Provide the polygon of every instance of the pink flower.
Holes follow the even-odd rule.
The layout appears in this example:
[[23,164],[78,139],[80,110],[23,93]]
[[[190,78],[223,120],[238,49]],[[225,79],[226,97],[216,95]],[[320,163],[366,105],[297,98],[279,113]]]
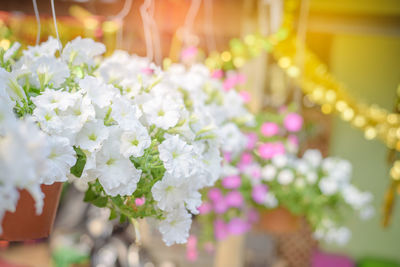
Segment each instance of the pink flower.
[[292,144],[296,146],[300,145],[299,144],[299,140],[297,136],[296,135],[292,135],[292,134],[288,136],[288,141]]
[[221,190],[217,188],[211,188],[208,193],[208,198],[214,202],[221,201],[219,200],[223,199],[223,196]]
[[201,206],[199,207],[198,208],[199,214],[207,214],[212,210],[212,206],[211,204],[207,202],[203,202]]
[[214,209],[215,213],[220,214],[221,214],[225,213],[228,209],[229,208],[225,199],[226,198],[221,198],[221,199],[215,202],[214,203]]
[[190,59],[189,60],[195,57],[198,51],[198,50],[195,46],[192,46],[188,47],[181,52],[181,56],[182,60],[186,60]]
[[141,205],[145,204],[145,197],[140,197],[142,198],[136,198],[135,201],[136,206],[143,206]]
[[223,220],[221,219],[216,219],[214,222],[214,232],[216,240],[221,240],[225,239],[228,235],[228,231],[227,226]]
[[231,76],[227,78],[226,78],[223,83],[223,88],[225,91],[229,91],[230,90],[236,86],[236,78],[235,76]]
[[251,96],[249,92],[245,91],[240,91],[239,94],[241,97],[244,103],[249,103],[251,100]]
[[248,231],[249,229],[250,228],[248,223],[244,220],[240,218],[234,218],[228,223],[227,228],[230,234],[237,235],[243,234],[244,233]]
[[255,149],[254,148],[258,140],[258,137],[256,133],[250,133],[248,134],[247,135],[247,147],[245,147],[249,150]]
[[285,154],[285,147],[283,143],[279,141],[275,143],[274,146],[274,156],[278,155],[282,155]]
[[149,67],[144,67],[146,68],[142,68],[141,71],[142,73],[148,75],[152,75],[154,72],[154,70]]
[[264,202],[266,195],[268,191],[268,187],[267,186],[263,184],[259,184],[259,185],[254,186],[252,192],[252,197],[255,202],[259,204],[261,204]]
[[223,77],[224,73],[221,69],[217,69],[219,70],[215,70],[211,73],[211,77],[217,79],[221,79]]
[[240,208],[243,204],[244,200],[242,194],[238,191],[231,191],[226,195],[225,199],[227,206],[231,207]]
[[252,163],[253,159],[253,158],[252,154],[248,152],[244,152],[241,157],[241,161],[239,161],[243,164],[248,165]]
[[187,242],[186,251],[186,257],[188,260],[193,262],[197,260],[198,256],[197,249],[197,237],[193,235],[190,235]]
[[248,222],[252,224],[258,221],[259,219],[259,214],[256,209],[250,209],[247,214],[247,216]]
[[285,117],[284,121],[284,125],[286,129],[290,132],[297,132],[301,130],[303,123],[303,119],[299,114],[295,113],[290,113]]
[[265,143],[261,145],[260,145],[258,149],[258,151],[260,155],[263,159],[271,159],[275,154],[275,148],[274,143]]
[[253,167],[250,172],[252,178],[256,180],[259,180],[261,177],[261,170],[260,168],[256,166],[257,167]]
[[223,155],[225,161],[229,163],[230,161],[231,163],[232,158],[232,154],[229,152],[224,152]]
[[241,177],[237,175],[231,175],[233,176],[228,176],[223,179],[222,182],[222,186],[227,189],[235,189],[239,187],[240,187],[241,183]]
[[246,81],[246,77],[245,75],[241,73],[237,73],[236,76],[236,83],[239,84],[244,84]]
[[271,122],[267,122],[263,124],[261,128],[261,132],[264,136],[269,137],[277,135],[279,131],[279,126],[275,123]]

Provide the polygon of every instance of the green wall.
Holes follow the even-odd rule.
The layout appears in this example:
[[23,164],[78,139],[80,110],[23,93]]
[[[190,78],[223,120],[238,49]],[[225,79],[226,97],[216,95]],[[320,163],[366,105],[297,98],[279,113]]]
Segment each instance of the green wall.
[[[376,214],[374,218],[365,222],[358,219],[354,216],[349,220],[348,225],[354,234],[348,245],[342,248],[331,246],[326,246],[329,250],[345,252],[350,254],[357,259],[367,256],[381,257],[400,261],[400,196],[394,211],[395,215],[390,229],[383,229],[380,225],[383,196],[389,181],[388,176],[389,167],[386,162],[387,149],[379,140],[369,141],[364,138],[362,132],[335,117],[333,121],[332,134],[330,149],[331,154],[345,158],[351,161],[353,165],[354,182],[361,188],[372,192],[375,197]],[[351,89],[352,95],[369,103],[376,103],[390,110],[393,108],[397,86],[400,82],[400,38],[381,36],[370,36],[342,35],[334,35],[330,57],[330,68],[334,75]]]

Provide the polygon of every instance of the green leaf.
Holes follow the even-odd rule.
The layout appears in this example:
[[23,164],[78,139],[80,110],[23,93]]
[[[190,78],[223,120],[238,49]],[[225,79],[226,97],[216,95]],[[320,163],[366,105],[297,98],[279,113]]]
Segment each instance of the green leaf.
[[70,169],[71,174],[72,174],[79,178],[80,177],[81,177],[83,170],[86,164],[86,156],[84,152],[78,147],[73,146],[77,156],[77,160],[75,165]]
[[86,202],[90,202],[94,200],[97,196],[97,195],[94,191],[93,192],[91,187],[90,186],[86,192],[85,191],[84,201]]
[[117,212],[113,209],[111,209],[110,212],[109,220],[113,220],[117,218]]
[[106,206],[108,202],[108,198],[107,197],[103,197],[102,196],[98,197],[91,201],[89,202],[96,206],[102,208],[102,207],[106,207]]
[[124,223],[127,219],[127,217],[123,214],[121,214],[120,217],[120,223]]

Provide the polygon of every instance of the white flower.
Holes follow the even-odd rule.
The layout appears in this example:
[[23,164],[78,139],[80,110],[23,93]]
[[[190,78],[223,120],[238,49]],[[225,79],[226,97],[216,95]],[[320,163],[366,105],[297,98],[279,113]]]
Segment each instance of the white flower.
[[163,98],[161,97],[155,97],[142,105],[143,111],[147,117],[148,122],[151,126],[153,124],[160,128],[166,130],[174,126],[178,123],[180,115],[180,107],[175,101],[168,97]]
[[37,88],[41,89],[47,86],[55,88],[59,88],[60,86],[70,74],[68,66],[60,60],[53,57],[43,56],[34,60],[31,65],[28,66],[28,68],[31,72],[30,79],[31,84]]
[[4,62],[6,62],[13,56],[14,56],[21,46],[21,44],[17,42],[16,42],[8,49],[7,50],[5,53],[3,58]]
[[135,157],[139,157],[143,156],[145,149],[149,147],[151,143],[151,139],[146,128],[138,122],[132,124],[129,131],[124,131],[121,136],[121,142],[120,151],[123,156],[127,158],[131,156]]
[[10,127],[14,127],[17,122],[17,121],[14,114],[13,115],[12,107],[7,101],[0,97],[0,136],[4,135],[8,128],[9,129]]
[[277,181],[282,185],[287,185],[293,182],[294,178],[294,175],[292,171],[288,169],[285,169],[280,172],[279,173],[277,177]]
[[351,232],[348,228],[344,227],[341,227],[337,228],[329,228],[324,239],[329,243],[333,243],[334,242],[342,246],[346,244],[347,244],[351,237]]
[[263,180],[268,181],[272,181],[275,177],[277,173],[277,170],[275,166],[268,164],[270,165],[267,165],[262,168],[261,175],[263,179]]
[[105,126],[103,121],[99,120],[95,120],[86,123],[81,130],[77,135],[75,145],[79,146],[82,149],[92,152],[99,150],[101,147],[103,142],[108,138],[109,134],[109,129]]
[[222,150],[225,152],[230,152],[234,154],[238,153],[244,149],[247,143],[247,139],[245,135],[241,132],[237,125],[233,123],[228,123],[220,127],[217,131],[218,135],[222,144]]
[[110,105],[114,97],[118,92],[116,88],[112,85],[106,84],[99,79],[91,76],[87,76],[79,81],[79,85],[83,92],[85,92],[89,98],[92,102],[94,104],[101,108],[104,108]]
[[50,147],[50,153],[48,157],[46,174],[41,177],[42,178],[41,182],[45,184],[51,184],[55,182],[62,182],[67,181],[67,175],[70,171],[70,168],[75,165],[76,161],[75,151],[74,151],[67,138],[55,136],[49,136],[48,139]]
[[46,42],[43,42],[39,45],[33,46],[28,46],[28,48],[27,49],[23,51],[23,56],[32,59],[39,57],[43,55],[51,56],[55,56],[54,55],[58,48],[58,41],[54,37],[50,36]]
[[277,155],[272,158],[272,163],[278,168],[282,168],[286,166],[288,162],[287,156],[283,154],[279,155]]
[[182,244],[186,242],[189,236],[189,232],[192,221],[191,216],[186,210],[182,208],[183,209],[177,209],[170,212],[166,214],[166,218],[159,223],[159,230],[163,237],[163,241],[169,246],[175,243]]
[[304,174],[308,173],[311,168],[310,164],[304,159],[296,159],[295,162],[295,166],[294,166],[298,172],[304,175]]
[[319,183],[319,187],[321,191],[323,194],[328,196],[333,195],[337,193],[339,189],[338,185],[336,181],[330,177],[325,177],[321,179]]
[[312,171],[308,172],[305,175],[305,177],[308,183],[311,184],[315,184],[318,179],[318,176],[316,172]]
[[303,156],[303,159],[307,161],[310,165],[314,167],[318,167],[321,164],[322,160],[322,156],[319,150],[314,149],[310,149],[306,151]]
[[31,98],[33,103],[34,103],[37,108],[41,108],[47,110],[58,110],[65,111],[68,107],[72,107],[76,101],[77,100],[76,96],[75,96],[68,92],[46,88],[41,94],[33,98]]
[[162,179],[154,184],[152,188],[152,193],[153,197],[157,202],[157,206],[162,210],[166,211],[170,211],[175,209],[179,209],[186,206],[191,212],[196,214],[198,213],[197,209],[201,204],[201,197],[200,193],[192,189],[191,180],[183,178],[178,178],[174,177],[167,173],[166,173]]
[[140,109],[139,109],[137,105],[133,104],[128,100],[126,98],[118,97],[113,100],[113,102],[111,106],[112,109],[111,116],[123,129],[128,129],[135,128],[138,123],[139,123],[138,119],[140,118],[142,114]]
[[279,204],[277,199],[273,193],[269,192],[268,193],[265,198],[264,201],[264,205],[269,208],[274,208],[278,206],[278,204]]
[[[23,75],[23,72],[19,70],[9,72],[4,69],[0,67],[0,97],[4,98],[8,98],[14,101],[18,101],[26,98],[25,92],[21,86],[18,82],[18,80],[19,76]],[[7,95],[8,97],[5,96]]]
[[193,147],[180,139],[178,135],[166,135],[164,141],[160,144],[158,148],[159,152],[159,157],[163,162],[167,172],[172,175],[178,177],[187,177],[191,176],[194,172],[193,166],[195,166],[195,155]]
[[77,38],[67,43],[62,52],[61,56],[63,60],[72,64],[72,65],[76,65],[87,64],[88,66],[92,66],[95,64],[94,57],[98,56],[104,53],[106,49],[105,48],[104,44],[96,42],[91,39],[87,38],[81,39],[81,37],[77,37]]
[[[137,184],[141,176],[141,170],[136,169],[131,161],[120,154],[119,149],[119,142],[112,140],[107,140],[97,155],[96,160],[96,169],[95,171],[98,178],[106,193],[112,196],[121,195],[121,196],[130,195],[136,190]],[[113,133],[110,134],[112,137]]]

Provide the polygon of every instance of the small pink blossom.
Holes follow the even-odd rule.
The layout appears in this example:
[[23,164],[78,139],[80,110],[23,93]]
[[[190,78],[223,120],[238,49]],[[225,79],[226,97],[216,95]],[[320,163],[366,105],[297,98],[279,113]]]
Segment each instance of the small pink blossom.
[[276,123],[270,122],[265,122],[261,127],[261,132],[264,136],[269,137],[277,135],[279,132],[279,127]]
[[283,143],[279,141],[275,143],[274,146],[274,156],[278,155],[282,155],[285,154],[285,147]]
[[247,216],[248,222],[252,224],[258,221],[259,219],[259,214],[256,209],[250,209],[247,214]]
[[222,214],[226,212],[228,210],[229,206],[228,206],[226,201],[224,197],[219,200],[214,202],[214,210],[216,214]]
[[192,46],[188,47],[181,52],[181,56],[182,60],[189,60],[193,58],[197,55],[198,50],[195,46]]
[[258,149],[258,151],[260,155],[263,159],[271,159],[275,154],[275,148],[273,143],[265,143],[261,145],[260,145]]
[[199,214],[208,214],[212,209],[212,205],[208,202],[203,202],[201,206],[198,207]]
[[244,220],[240,218],[234,218],[227,224],[227,228],[230,234],[234,235],[238,235],[242,234],[246,232],[250,229],[250,225]]
[[258,167],[253,167],[250,172],[252,178],[256,180],[259,180],[261,177],[261,169]]
[[230,90],[236,86],[236,78],[233,76],[229,76],[231,77],[226,78],[223,83],[223,88],[225,91],[229,91]]
[[221,219],[216,219],[214,222],[214,233],[216,240],[221,240],[225,239],[228,235],[228,231],[227,226],[223,220]]
[[221,79],[223,77],[224,73],[221,69],[217,69],[219,70],[215,70],[211,73],[211,77],[217,79]]
[[138,206],[143,206],[141,205],[145,204],[145,197],[140,197],[142,198],[136,198],[135,201],[135,205]]
[[211,188],[208,193],[208,197],[211,201],[215,202],[219,201],[224,198],[223,197],[221,190],[218,188]]
[[252,132],[253,133],[248,133],[247,136],[247,147],[245,147],[249,150],[255,149],[254,148],[258,140],[258,138],[257,134]]
[[197,246],[197,237],[193,235],[190,235],[187,242],[186,256],[187,260],[191,261],[192,262],[196,261],[198,257]]
[[228,176],[223,179],[222,182],[221,181],[223,187],[227,189],[235,189],[239,187],[240,187],[241,183],[241,177],[237,175],[231,175],[233,176]]
[[229,152],[224,152],[223,155],[225,161],[229,163],[231,162],[232,158],[232,154]]
[[154,72],[154,70],[149,67],[144,67],[146,68],[142,68],[141,71],[142,73],[148,75],[152,75]]
[[252,197],[255,202],[259,204],[261,204],[264,202],[266,195],[268,191],[268,187],[267,186],[263,184],[259,184],[259,185],[254,186],[252,192]]
[[284,121],[284,125],[286,129],[290,132],[297,132],[301,130],[303,123],[303,119],[299,114],[295,113],[290,113],[285,117]]
[[232,207],[239,208],[243,206],[244,200],[242,194],[238,191],[231,191],[226,195],[225,199],[227,206]]
[[288,141],[292,144],[296,146],[300,145],[299,144],[299,140],[297,136],[296,135],[292,135],[292,134],[288,136]]
[[241,97],[244,103],[249,103],[251,100],[251,96],[249,92],[242,90],[244,91],[240,91],[239,94]]

